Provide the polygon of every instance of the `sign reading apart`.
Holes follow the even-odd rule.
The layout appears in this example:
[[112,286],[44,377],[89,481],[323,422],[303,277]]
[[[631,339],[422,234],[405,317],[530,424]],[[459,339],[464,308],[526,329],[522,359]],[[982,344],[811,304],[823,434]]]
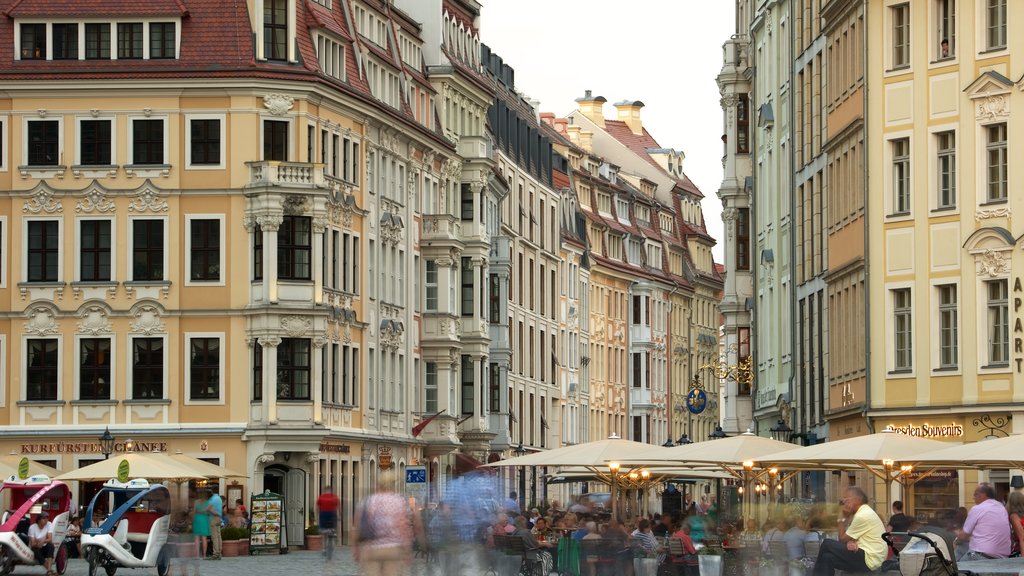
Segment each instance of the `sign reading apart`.
[[1024,369],[1024,325],[1021,318],[1021,308],[1024,303],[1024,288],[1020,277],[1014,278],[1013,293],[1014,293],[1013,304],[1014,313],[1017,317],[1014,323],[1014,343],[1013,348],[1015,369],[1019,375]]
[[284,517],[282,495],[268,491],[252,497],[250,507],[251,514],[250,523],[250,549],[255,551],[276,549],[281,547],[281,534]]
[[889,425],[885,430],[916,437],[960,437],[964,435],[964,428],[961,424],[954,423],[939,425],[933,425],[928,423],[924,423],[919,425],[913,424],[909,424],[901,426],[895,425]]

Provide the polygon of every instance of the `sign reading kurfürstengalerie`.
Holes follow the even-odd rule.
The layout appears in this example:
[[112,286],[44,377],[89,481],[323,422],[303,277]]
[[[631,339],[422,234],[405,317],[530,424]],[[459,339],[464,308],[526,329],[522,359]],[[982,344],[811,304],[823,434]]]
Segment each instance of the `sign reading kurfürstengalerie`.
[[[22,454],[47,454],[70,453],[91,453],[102,454],[103,450],[98,442],[50,442],[46,443],[28,443],[20,445]],[[126,449],[125,443],[115,443],[113,449],[114,453],[131,452],[167,452],[167,442],[158,442],[135,441],[130,451]]]

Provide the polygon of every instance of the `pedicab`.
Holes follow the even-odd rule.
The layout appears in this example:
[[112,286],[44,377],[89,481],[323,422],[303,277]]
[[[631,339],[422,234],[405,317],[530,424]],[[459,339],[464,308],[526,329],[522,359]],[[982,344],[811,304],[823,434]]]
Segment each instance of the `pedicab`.
[[[170,519],[170,494],[168,489],[160,484],[150,484],[146,479],[135,479],[127,482],[107,481],[89,504],[84,520],[81,539],[82,552],[88,563],[88,576],[95,576],[101,566],[108,576],[113,576],[119,567],[130,568],[143,568],[156,567],[158,576],[166,576],[169,570],[170,557],[166,548]],[[110,514],[103,518],[103,510],[113,510]]]
[[0,487],[0,497],[9,494],[9,506],[4,512],[0,521],[0,576],[10,574],[18,564],[33,566],[38,565],[33,550],[29,547],[28,530],[30,525],[36,521],[41,513],[47,513],[53,525],[54,569],[58,574],[64,574],[68,559],[66,547],[62,545],[69,521],[71,497],[70,488],[63,482],[51,479],[45,475],[37,475],[22,479],[12,475]]

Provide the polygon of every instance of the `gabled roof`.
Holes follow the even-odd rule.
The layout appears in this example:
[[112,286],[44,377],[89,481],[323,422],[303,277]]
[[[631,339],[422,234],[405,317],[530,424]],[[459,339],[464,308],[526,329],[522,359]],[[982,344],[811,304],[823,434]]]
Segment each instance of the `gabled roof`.
[[699,190],[685,175],[681,178],[670,173],[651,156],[650,151],[664,149],[650,134],[646,128],[642,128],[642,134],[635,134],[629,126],[623,121],[605,119],[605,131],[616,140],[653,166],[663,174],[684,187],[687,192],[703,197],[703,195]]
[[92,0],[16,0],[11,7],[4,11],[4,14],[12,18],[41,17],[86,17],[139,16],[187,16],[189,11],[181,0],[146,0],[142,1]]

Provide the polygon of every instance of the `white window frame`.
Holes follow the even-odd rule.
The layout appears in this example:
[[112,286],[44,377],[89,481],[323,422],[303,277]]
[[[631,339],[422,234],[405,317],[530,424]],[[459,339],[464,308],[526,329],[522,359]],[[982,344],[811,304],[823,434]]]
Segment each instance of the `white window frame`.
[[[915,283],[911,281],[905,282],[892,282],[885,285],[886,293],[885,330],[887,375],[887,379],[915,378],[918,366],[917,357],[917,331],[913,329],[918,319],[913,305],[916,297]],[[895,302],[894,291],[908,288],[910,292],[911,312],[911,329],[910,336],[911,358],[911,366],[909,370],[899,369],[896,364],[895,317]]]
[[[424,312],[438,312],[440,305],[440,294],[439,287],[440,269],[441,267],[428,258],[424,262]],[[434,307],[430,306],[428,298],[428,292],[433,289],[435,296]],[[429,267],[433,264],[434,272],[434,281],[430,283],[429,276]]]
[[[1013,369],[1013,344],[1014,338],[1013,329],[1014,313],[1012,309],[1013,303],[1013,280],[1010,274],[989,277],[988,275],[975,277],[974,285],[977,296],[975,304],[975,313],[978,320],[975,324],[975,333],[977,368],[979,374],[1010,374]],[[988,282],[1003,280],[1007,282],[1007,298],[1009,329],[1009,356],[1006,364],[992,365],[989,350],[988,293]],[[996,248],[996,252],[1008,259],[1012,253],[1012,246],[1004,249]],[[980,253],[974,252],[975,258],[981,257]]]
[[116,375],[119,364],[117,362],[117,355],[116,337],[112,334],[96,334],[96,335],[76,333],[74,336],[74,352],[73,356],[74,368],[74,380],[76,386],[73,392],[73,396],[76,401],[87,402],[92,402],[93,400],[82,400],[80,393],[81,389],[81,341],[84,339],[109,339],[111,344],[110,351],[110,397],[106,399],[94,400],[101,403],[116,399]]
[[133,216],[128,218],[128,222],[126,248],[127,262],[133,261],[134,245],[134,222],[144,220],[161,220],[164,224],[164,242],[165,248],[163,252],[163,276],[162,280],[156,281],[138,281],[134,280],[134,271],[133,266],[129,265],[126,274],[127,282],[164,283],[168,282],[170,278],[168,265],[169,261],[170,246],[169,241],[169,218],[166,216]]
[[[982,291],[978,293],[984,297],[979,299],[984,305],[984,315],[978,318],[984,318],[984,322],[979,322],[984,327],[984,339],[978,339],[985,344],[985,354],[978,357],[985,360],[985,367],[1004,367],[1007,371],[1011,362],[1012,342],[1010,314],[1011,297],[1010,295],[1011,285],[1009,277],[986,278],[981,284]],[[1006,311],[1007,326],[1006,343],[1006,357],[1001,364],[996,364],[992,357],[990,348],[992,325],[989,318],[990,300],[988,291],[991,283],[1004,282],[1006,287],[1006,298],[1002,301]]]
[[117,274],[117,264],[118,258],[117,249],[118,245],[117,224],[116,218],[112,217],[98,216],[82,216],[75,219],[74,227],[75,240],[74,263],[74,282],[83,282],[81,275],[81,223],[84,221],[110,221],[111,249],[110,247],[111,275],[110,280],[100,282],[116,282],[118,277]]
[[[97,117],[87,116],[75,116],[75,149],[74,164],[77,166],[82,166],[81,151],[81,140],[82,134],[81,123],[84,121],[109,121],[111,124],[111,144],[110,157],[111,161],[110,165],[117,165],[118,152],[117,141],[117,120],[116,116],[108,115],[102,115]],[[83,167],[87,170],[95,169],[98,170],[103,168],[103,165],[92,165]]]
[[155,334],[151,335],[137,334],[129,334],[127,344],[127,360],[125,398],[136,403],[143,403],[151,401],[147,399],[133,399],[133,378],[132,359],[135,339],[155,339],[160,338],[163,342],[163,359],[162,364],[163,372],[162,377],[163,391],[160,399],[153,401],[157,402],[169,400],[168,363],[169,355],[168,334]]
[[[0,288],[6,288],[8,276],[8,262],[10,259],[8,252],[11,247],[9,240],[9,228],[8,217],[5,215],[0,215]],[[0,378],[7,372],[0,371]],[[22,277],[27,277],[27,266],[26,272]],[[0,406],[3,406],[1,398],[0,400]],[[22,246],[28,247],[24,243]]]
[[[929,17],[930,21],[928,34],[929,52],[929,67],[947,66],[958,61],[958,50],[960,10],[959,0],[931,0]],[[942,28],[942,6],[946,1],[952,6],[952,34],[948,34]],[[943,57],[941,53],[941,41],[945,38],[949,43],[949,56]]]
[[[29,244],[29,227],[28,223],[34,221],[57,221],[58,225],[58,272],[57,283],[63,283],[65,278],[64,263],[66,254],[65,250],[64,227],[64,218],[44,217],[24,217],[22,220],[22,233],[21,244],[27,252]],[[21,259],[21,282],[28,282],[28,271],[29,259],[26,253]],[[9,256],[2,259],[5,261],[10,260]]]
[[[264,25],[263,21],[264,7],[264,0],[255,0],[255,7],[253,14],[258,15],[255,22],[256,59],[260,61],[268,61],[264,49]],[[287,62],[292,63],[296,62],[295,44],[296,34],[296,2],[287,2],[287,23],[288,39],[286,44]]]
[[[960,278],[950,277],[945,278],[934,278],[930,280],[930,310],[932,331],[927,332],[936,334],[936,337],[929,339],[931,343],[931,371],[933,376],[952,376],[961,375],[963,370],[964,330],[963,306],[964,300]],[[938,333],[941,329],[939,291],[941,286],[955,285],[957,295],[957,349],[956,366],[945,368],[941,367],[941,338]]]
[[[9,144],[8,133],[11,127],[9,123],[11,118],[7,115],[0,115],[0,149],[2,149],[2,154],[0,154],[0,172],[6,172],[9,170],[7,159],[11,154]],[[27,144],[25,154],[27,160]]]
[[20,400],[27,401],[27,371],[28,367],[27,354],[27,341],[39,339],[43,340],[50,339],[56,339],[58,347],[57,360],[57,372],[58,378],[56,400],[45,402],[63,402],[63,396],[64,352],[63,342],[64,338],[63,334],[58,333],[53,335],[40,336],[36,335],[22,334],[21,341],[20,375],[21,379],[20,388]]
[[[886,134],[886,145],[884,149],[885,161],[883,169],[885,181],[885,221],[890,222],[904,221],[913,219],[915,199],[914,188],[914,163],[915,141],[911,130]],[[896,214],[895,195],[895,168],[894,164],[895,158],[894,150],[895,140],[907,139],[909,143],[909,210],[905,213]]]
[[269,161],[262,158],[263,154],[265,137],[264,124],[265,121],[274,121],[287,123],[288,144],[286,150],[286,162],[294,161],[295,157],[295,147],[297,144],[295,134],[295,124],[292,117],[285,117],[261,114],[259,118],[259,144],[258,153],[262,161]]
[[49,117],[43,117],[35,116],[31,117],[25,116],[22,121],[22,166],[30,166],[28,161],[29,149],[29,124],[33,122],[39,122],[54,121],[58,122],[58,155],[59,159],[57,164],[53,166],[39,166],[44,170],[54,170],[64,166],[65,145],[64,124],[64,120],[63,116]]
[[[914,53],[913,46],[913,9],[911,0],[901,0],[887,3],[885,12],[886,28],[886,43],[887,63],[886,72],[905,73],[912,71]],[[906,17],[907,33],[907,62],[898,64],[896,60],[896,27],[895,14],[897,9],[905,4],[907,11]]]
[[126,138],[126,163],[129,167],[138,165],[134,160],[134,152],[133,129],[134,122],[138,120],[161,120],[163,123],[163,163],[159,165],[170,165],[169,146],[170,135],[169,126],[169,120],[167,115],[158,115],[144,116],[130,115],[128,119]]
[[[6,334],[0,334],[0,407],[5,407],[6,405],[8,382],[7,359],[7,342],[8,338]],[[21,399],[24,399],[24,395],[22,395]],[[25,351],[23,347],[23,352]]]
[[[221,170],[225,168],[226,164],[226,114],[206,113],[200,114],[185,114],[185,137],[184,141],[185,165],[185,170]],[[191,153],[191,120],[219,120],[220,124],[220,160],[219,164],[201,165],[193,165]]]
[[[224,332],[184,332],[184,344],[182,352],[183,362],[183,392],[185,405],[223,405],[225,401],[225,350],[226,336]],[[191,340],[201,338],[215,338],[219,340],[219,365],[218,400],[191,399],[191,359],[190,355],[191,345]],[[311,373],[313,359],[311,353]]]
[[[962,135],[956,124],[945,124],[929,127],[928,134],[928,205],[931,212],[941,215],[957,215],[961,213],[963,202],[963,186],[960,181],[962,176],[961,163],[963,155],[960,149],[960,144],[963,140]],[[945,132],[953,132],[955,141],[955,149],[956,189],[957,195],[954,207],[939,210],[938,201],[939,197],[938,160],[938,135]],[[914,150],[911,150],[913,163]]]
[[[225,286],[226,268],[226,236],[225,223],[226,219],[224,214],[190,214],[185,214],[185,242],[184,265],[185,272],[184,285],[189,286],[209,287],[216,286]],[[219,258],[220,278],[216,281],[199,281],[191,279],[191,223],[196,220],[219,220],[219,243],[220,247]]]
[[1011,9],[1014,2],[1006,1],[1006,31],[1005,35],[1006,41],[1005,45],[1000,47],[989,47],[988,42],[988,0],[984,0],[976,3],[978,12],[976,16],[976,24],[977,52],[987,58],[1008,53],[1012,38],[1011,33]]
[[[978,151],[976,176],[977,174],[977,201],[979,206],[1007,204],[1010,200],[1012,188],[1010,182],[1011,165],[1012,161],[1010,142],[1010,123],[1008,117],[998,121],[978,125],[977,133]],[[989,150],[990,146],[989,135],[989,130],[999,125],[1003,125],[1006,133],[1005,146],[1006,174],[1006,194],[1003,199],[991,200],[989,196]]]

